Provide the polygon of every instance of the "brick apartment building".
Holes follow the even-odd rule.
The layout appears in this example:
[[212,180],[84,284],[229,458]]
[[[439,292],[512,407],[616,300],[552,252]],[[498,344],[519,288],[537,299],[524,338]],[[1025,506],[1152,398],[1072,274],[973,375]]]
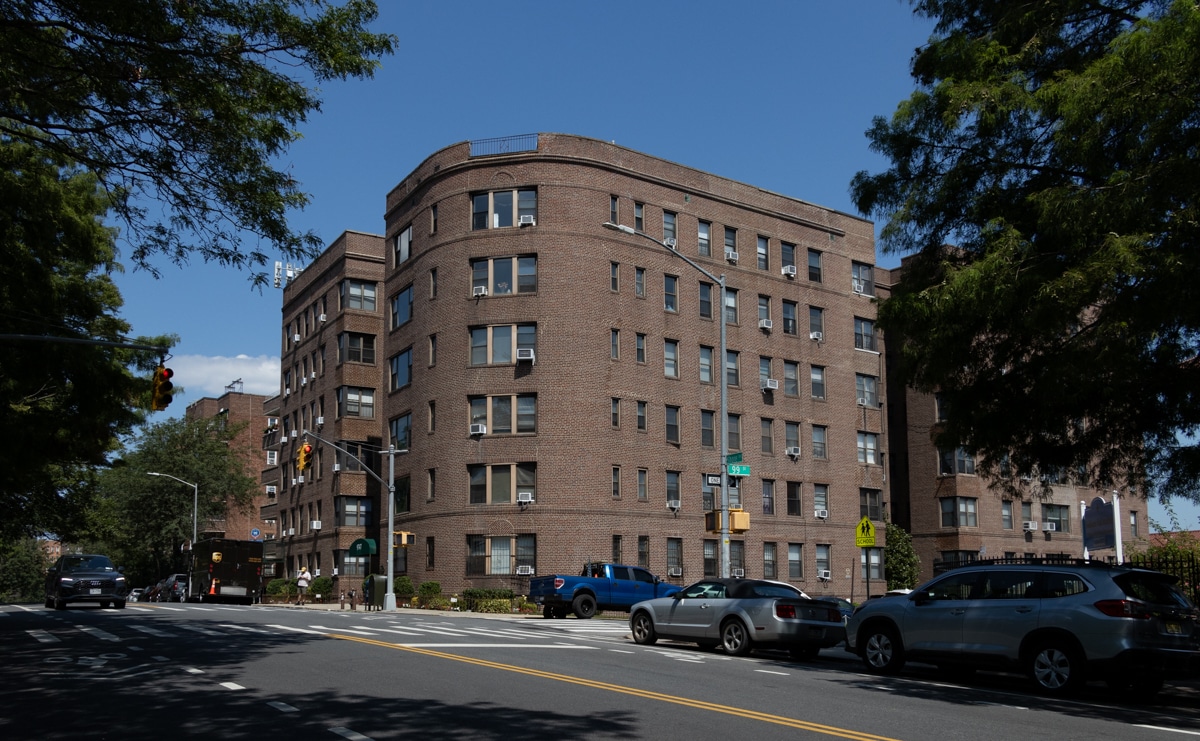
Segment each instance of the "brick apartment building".
[[[788,580],[811,594],[860,598],[882,590],[883,515],[887,502],[884,347],[875,327],[874,230],[869,221],[578,135],[541,134],[455,144],[432,154],[386,195],[385,236],[346,232],[284,288],[281,393],[263,407],[277,422],[262,438],[278,463],[263,470],[264,487],[278,494],[261,515],[279,526],[282,572],[292,576],[302,565],[339,579],[387,569],[380,557],[352,558],[348,548],[358,537],[374,538],[387,553],[387,489],[354,460],[388,476],[387,445],[407,452],[395,458],[398,530],[414,533],[413,545],[397,550],[396,574],[440,582],[446,594],[471,586],[526,588],[530,573],[576,572],[587,559],[639,563],[679,584],[719,572],[717,536],[705,530],[704,513],[720,503],[720,487],[708,483],[721,469],[720,372],[728,378],[730,447],[750,469],[730,498],[750,515],[748,531],[730,536],[733,573]],[[856,526],[865,514],[879,527],[878,547],[865,551],[855,545]],[[315,447],[314,466],[297,472],[295,456],[307,430]],[[730,298],[722,307],[718,285],[679,255],[726,279]],[[726,321],[729,355],[718,357],[721,318]],[[650,237],[605,229],[606,221],[631,227]],[[661,245],[673,238],[678,255]]]

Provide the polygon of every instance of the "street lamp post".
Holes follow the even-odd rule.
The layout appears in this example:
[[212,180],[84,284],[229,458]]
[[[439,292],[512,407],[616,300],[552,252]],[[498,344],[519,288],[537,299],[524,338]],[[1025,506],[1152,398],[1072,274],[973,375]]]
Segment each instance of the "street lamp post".
[[197,537],[198,497],[198,484],[185,481],[172,475],[155,472],[148,472],[149,476],[164,477],[172,479],[178,482],[192,487],[194,492],[193,507],[193,529],[191,546],[194,550]]
[[727,462],[729,451],[729,423],[727,357],[726,282],[724,273],[718,277],[676,249],[672,243],[661,241],[650,235],[627,225],[605,222],[602,227],[647,239],[683,260],[719,286],[720,356],[718,370],[720,375],[721,477],[720,576],[727,579],[730,575],[729,508],[729,480]]

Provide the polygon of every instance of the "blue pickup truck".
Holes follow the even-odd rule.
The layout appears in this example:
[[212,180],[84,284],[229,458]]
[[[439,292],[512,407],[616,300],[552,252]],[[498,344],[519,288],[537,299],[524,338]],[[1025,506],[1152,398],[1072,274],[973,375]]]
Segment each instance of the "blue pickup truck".
[[530,599],[543,606],[543,618],[565,618],[569,609],[580,619],[592,618],[601,610],[619,610],[628,612],[635,603],[648,599],[667,596],[681,590],[680,586],[664,583],[656,576],[645,569],[636,566],[602,563],[590,563],[585,565],[578,576],[558,575],[535,577],[530,580]]

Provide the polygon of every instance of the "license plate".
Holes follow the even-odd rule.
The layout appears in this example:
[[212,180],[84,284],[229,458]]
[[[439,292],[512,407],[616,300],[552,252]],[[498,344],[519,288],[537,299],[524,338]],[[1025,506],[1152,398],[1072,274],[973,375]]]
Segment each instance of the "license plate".
[[1183,633],[1182,624],[1171,622],[1167,622],[1165,625],[1165,630],[1167,634],[1174,635],[1182,635]]
[[94,595],[98,595],[102,593],[102,590],[98,588],[92,588],[89,590],[89,594]]

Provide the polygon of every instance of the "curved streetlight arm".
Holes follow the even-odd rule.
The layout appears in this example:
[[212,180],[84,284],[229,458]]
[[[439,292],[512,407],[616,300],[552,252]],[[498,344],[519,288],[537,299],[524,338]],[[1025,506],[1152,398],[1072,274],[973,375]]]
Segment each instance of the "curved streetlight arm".
[[192,536],[191,547],[195,548],[198,532],[197,524],[198,518],[198,484],[189,482],[169,474],[154,472],[147,472],[147,475],[159,477],[166,477],[193,488],[194,495],[193,508],[193,532]]

